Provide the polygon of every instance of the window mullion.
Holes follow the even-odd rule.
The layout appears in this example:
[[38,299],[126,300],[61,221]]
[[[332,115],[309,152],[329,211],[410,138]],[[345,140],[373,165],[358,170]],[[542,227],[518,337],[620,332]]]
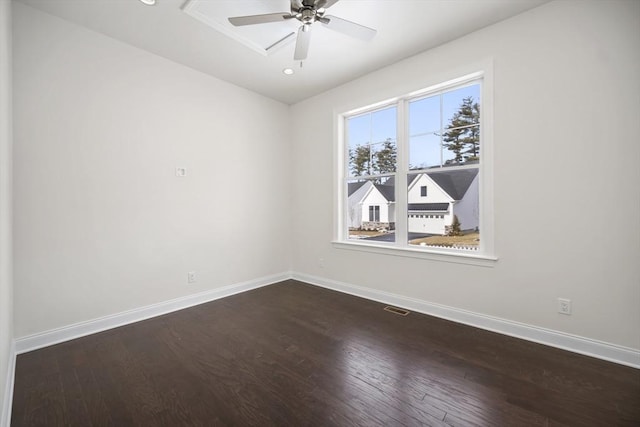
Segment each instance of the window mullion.
[[407,197],[407,177],[409,160],[408,141],[409,130],[408,115],[408,101],[400,100],[397,106],[397,157],[395,195],[395,216],[396,238],[396,246],[404,247],[408,247]]
[[341,173],[339,179],[341,188],[338,193],[340,199],[338,202],[341,212],[340,220],[336,232],[340,239],[344,240],[348,239],[349,235],[347,226],[348,222],[348,214],[347,210],[349,205],[348,200],[348,193],[347,189],[350,176],[349,167],[349,155],[350,139],[346,118],[343,117],[338,127],[343,139],[344,143],[342,147],[342,164],[339,165]]

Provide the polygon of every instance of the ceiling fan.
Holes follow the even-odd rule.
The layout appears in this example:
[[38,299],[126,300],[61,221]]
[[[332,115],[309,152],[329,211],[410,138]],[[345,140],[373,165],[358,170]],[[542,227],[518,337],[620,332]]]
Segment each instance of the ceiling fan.
[[[294,56],[294,60],[302,61],[307,58],[310,42],[312,24],[319,22],[331,29],[368,42],[375,36],[377,30],[331,15],[325,15],[327,9],[340,0],[290,0],[291,12],[286,12],[244,16],[228,18],[230,23],[235,26],[242,26],[284,21],[296,18],[302,25],[298,28]],[[271,48],[288,40],[294,33],[273,44]]]

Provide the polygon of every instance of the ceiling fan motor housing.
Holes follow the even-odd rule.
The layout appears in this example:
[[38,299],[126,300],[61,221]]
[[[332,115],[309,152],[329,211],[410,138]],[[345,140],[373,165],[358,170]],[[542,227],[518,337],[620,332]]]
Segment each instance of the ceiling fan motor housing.
[[316,10],[312,8],[303,8],[301,11],[301,17],[298,19],[305,24],[312,24],[316,19]]

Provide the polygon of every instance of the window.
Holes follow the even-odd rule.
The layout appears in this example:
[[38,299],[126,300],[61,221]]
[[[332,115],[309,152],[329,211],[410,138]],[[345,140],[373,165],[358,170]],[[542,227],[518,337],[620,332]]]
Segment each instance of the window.
[[488,90],[484,91],[485,73],[476,73],[373,107],[365,107],[340,116],[343,121],[339,165],[342,198],[339,203],[339,242],[424,252],[492,259],[492,241],[490,226],[490,187],[483,180],[492,175],[485,170],[490,167],[490,157],[485,154],[490,148],[487,128],[490,124],[483,113]]
[[350,136],[348,146],[347,179],[345,187],[348,194],[346,218],[347,226],[347,239],[389,242],[395,242],[395,182],[394,175],[397,167],[396,126],[397,106],[391,106],[351,117],[347,122],[347,131]]
[[369,206],[369,221],[375,222],[379,222],[380,220],[380,206]]

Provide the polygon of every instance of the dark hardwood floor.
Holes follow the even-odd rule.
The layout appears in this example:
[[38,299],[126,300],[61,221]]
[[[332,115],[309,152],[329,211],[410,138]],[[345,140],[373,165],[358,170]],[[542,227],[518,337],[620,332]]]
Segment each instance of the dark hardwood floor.
[[415,313],[404,317],[382,310],[385,305],[293,281],[288,281],[17,356],[12,426],[208,426],[212,425],[259,426],[418,426],[640,426],[640,370],[630,368]]

